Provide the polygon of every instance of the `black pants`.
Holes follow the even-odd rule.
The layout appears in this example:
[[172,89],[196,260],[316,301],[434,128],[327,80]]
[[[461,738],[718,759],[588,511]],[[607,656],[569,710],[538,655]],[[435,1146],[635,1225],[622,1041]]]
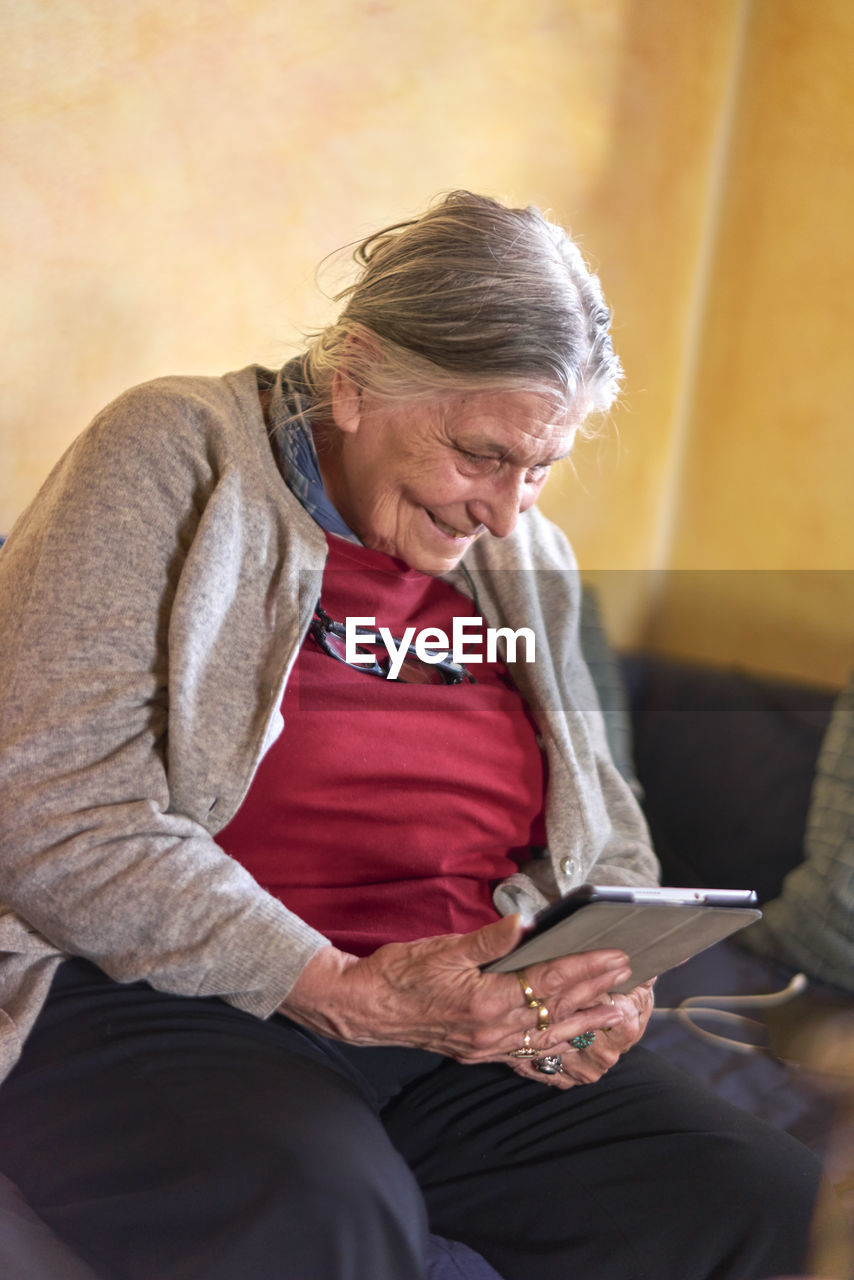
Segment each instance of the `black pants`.
[[519,1078],[501,1063],[468,1068],[415,1050],[343,1049],[276,1017],[265,1024],[214,999],[166,997],[141,983],[121,987],[81,960],[65,963],[18,1066],[0,1090],[0,1164],[52,1228],[109,1280],[421,1280],[427,1230],[464,1242],[482,1253],[506,1280],[753,1280],[801,1270],[819,1178],[818,1164],[800,1144],[727,1105],[644,1049],[633,1050],[597,1084],[563,1092]]

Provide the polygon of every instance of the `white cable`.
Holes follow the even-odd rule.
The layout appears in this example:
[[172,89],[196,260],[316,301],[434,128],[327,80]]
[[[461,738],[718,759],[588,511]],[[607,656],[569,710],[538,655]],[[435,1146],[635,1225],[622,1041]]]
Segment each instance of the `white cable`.
[[675,1018],[699,1037],[722,1045],[734,1051],[744,1053],[770,1053],[768,1046],[730,1038],[705,1029],[694,1020],[700,1017],[736,1025],[743,1030],[764,1029],[764,1022],[728,1011],[734,1008],[755,1010],[774,1007],[786,1003],[807,988],[808,978],[802,973],[797,973],[784,989],[775,992],[751,995],[711,996],[698,996],[688,997],[680,1002],[678,1006],[656,1008],[651,1015]]

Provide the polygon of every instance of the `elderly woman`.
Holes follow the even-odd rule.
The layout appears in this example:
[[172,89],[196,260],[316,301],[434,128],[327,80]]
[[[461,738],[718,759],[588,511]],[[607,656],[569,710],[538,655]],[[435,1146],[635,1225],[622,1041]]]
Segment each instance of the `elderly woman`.
[[[46,1221],[101,1275],[124,1279],[417,1280],[429,1273],[432,1233],[474,1248],[507,1280],[758,1278],[800,1266],[819,1176],[811,1157],[787,1138],[730,1109],[636,1045],[651,1013],[651,983],[613,996],[631,978],[625,954],[611,950],[566,957],[517,975],[482,971],[520,938],[519,917],[581,883],[653,884],[657,866],[634,798],[609,758],[596,699],[578,647],[579,584],[568,543],[533,507],[552,465],[568,455],[589,414],[610,406],[621,375],[599,286],[566,234],[539,214],[457,191],[416,219],[372,235],[356,252],[362,270],[337,321],[277,374],[255,366],[222,378],[166,377],[122,395],[72,444],[0,554],[3,647],[0,1040],[7,1077],[0,1091],[0,1164]],[[467,639],[443,658],[440,635]]]

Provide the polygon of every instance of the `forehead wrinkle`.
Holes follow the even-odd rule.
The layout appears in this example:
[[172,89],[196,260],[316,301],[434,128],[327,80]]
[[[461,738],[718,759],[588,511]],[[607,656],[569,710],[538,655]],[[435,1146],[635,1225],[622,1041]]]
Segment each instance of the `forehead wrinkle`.
[[[579,424],[570,407],[562,403],[558,408],[553,399],[530,392],[508,394],[469,394],[443,401],[437,405],[440,431],[452,445],[465,451],[493,457],[497,461],[527,469],[547,467],[570,456]],[[561,451],[543,457],[541,453],[551,446]]]

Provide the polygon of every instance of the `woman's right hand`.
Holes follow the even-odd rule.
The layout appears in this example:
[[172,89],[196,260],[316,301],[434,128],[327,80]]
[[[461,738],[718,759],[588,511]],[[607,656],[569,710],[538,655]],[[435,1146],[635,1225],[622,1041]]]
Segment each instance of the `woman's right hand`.
[[623,984],[631,976],[625,954],[615,950],[587,952],[531,967],[525,973],[535,992],[548,992],[549,1027],[543,1031],[535,1031],[537,1016],[524,1000],[516,974],[485,974],[480,967],[506,954],[519,940],[522,931],[514,915],[464,935],[449,935],[383,946],[371,955],[360,959],[329,946],[314,955],[278,1011],[319,1034],[359,1045],[402,1045],[431,1050],[464,1063],[502,1061],[513,1066],[521,1061],[507,1057],[529,1031],[531,1047],[553,1055],[569,1051],[569,1041],[580,1033],[615,1025],[622,1016],[607,997],[608,990]]

